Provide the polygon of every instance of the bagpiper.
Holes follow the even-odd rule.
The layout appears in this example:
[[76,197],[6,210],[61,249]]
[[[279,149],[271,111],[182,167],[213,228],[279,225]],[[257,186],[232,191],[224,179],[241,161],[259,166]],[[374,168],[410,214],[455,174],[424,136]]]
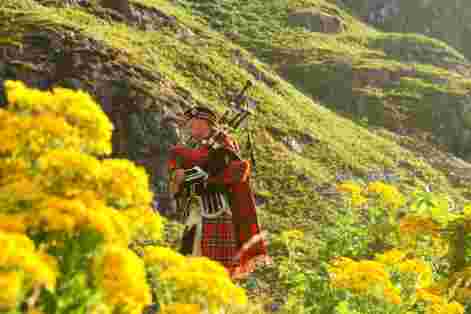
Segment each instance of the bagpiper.
[[[192,148],[178,144],[170,149],[169,167],[173,172],[171,187],[177,198],[183,192],[186,180],[192,182],[189,187],[199,201],[199,207],[188,212],[186,219],[186,225],[180,250],[184,255],[205,256],[223,264],[233,279],[243,278],[250,274],[258,265],[271,263],[257,218],[255,198],[250,185],[251,166],[249,161],[241,158],[239,145],[226,131],[222,131],[218,125],[218,117],[213,111],[205,107],[195,107],[186,111],[183,116],[185,125],[191,130],[191,136],[197,145]],[[198,180],[192,181],[191,178],[197,176]]]

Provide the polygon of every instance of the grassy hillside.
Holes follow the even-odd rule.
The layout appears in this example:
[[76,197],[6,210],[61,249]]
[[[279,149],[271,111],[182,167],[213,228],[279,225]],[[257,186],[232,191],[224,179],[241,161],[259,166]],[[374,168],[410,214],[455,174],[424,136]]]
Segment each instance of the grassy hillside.
[[[408,129],[418,129],[433,133],[435,142],[441,144],[452,152],[464,157],[469,154],[469,91],[471,87],[469,77],[470,64],[463,55],[443,42],[422,35],[405,33],[382,33],[362,23],[351,14],[348,8],[338,6],[331,2],[318,0],[304,1],[287,0],[270,2],[260,1],[243,2],[227,0],[215,1],[197,1],[181,0],[180,4],[206,19],[212,27],[224,33],[263,60],[271,64],[277,72],[306,94],[328,107],[357,118],[367,118],[373,124],[385,126],[394,131],[404,131]],[[320,33],[313,25],[319,22],[319,16],[334,17],[341,22],[342,27],[338,33]],[[293,24],[294,17],[303,13],[303,18]]]
[[[467,192],[467,182],[453,182],[442,162],[430,160],[427,155],[401,146],[405,140],[393,134],[375,133],[347,118],[340,116],[312,99],[318,99],[336,109],[361,99],[367,102],[366,112],[382,115],[383,100],[400,103],[399,109],[414,113],[413,117],[424,117],[424,128],[431,125],[428,109],[420,95],[427,94],[431,102],[440,97],[445,102],[460,101],[470,82],[462,75],[446,68],[450,65],[468,65],[467,61],[456,51],[437,41],[418,36],[404,37],[379,33],[358,22],[346,12],[327,2],[296,1],[250,2],[237,6],[235,1],[197,1],[133,0],[133,9],[142,18],[132,23],[96,6],[92,0],[88,6],[64,6],[60,1],[7,0],[0,8],[1,48],[6,56],[0,62],[0,78],[21,79],[34,86],[47,87],[52,84],[79,86],[93,94],[111,116],[117,128],[114,142],[117,155],[129,153],[128,116],[135,111],[161,116],[166,111],[176,111],[196,103],[205,103],[222,113],[228,96],[241,88],[248,78],[256,83],[249,95],[259,104],[255,119],[251,126],[255,139],[257,165],[254,186],[258,195],[267,200],[259,212],[262,226],[273,234],[289,229],[306,230],[308,241],[315,245],[320,229],[338,218],[339,199],[324,192],[331,189],[338,175],[349,174],[364,178],[373,171],[390,171],[399,177],[398,184],[407,191],[416,185],[429,184],[437,191],[447,192],[459,201]],[[289,9],[307,5],[321,5],[323,10],[339,14],[349,27],[348,33],[333,36],[287,27],[284,22]],[[400,78],[398,82],[383,88],[363,87],[353,90],[348,77],[367,69],[386,69],[390,72],[410,71],[409,60],[394,46],[405,39],[408,43],[407,51],[423,59],[415,59],[414,73]],[[304,252],[307,263],[312,266],[317,262],[315,252]],[[263,276],[275,270],[269,269],[258,278],[261,282],[273,280],[273,276]],[[284,253],[272,246],[271,253],[276,258]],[[274,296],[283,294],[274,282]],[[443,85],[433,84],[437,79],[445,80]],[[237,32],[232,42],[226,35]],[[69,64],[65,73],[58,65]],[[284,80],[276,73],[281,73],[293,83]]]
[[[445,1],[431,0],[433,1],[377,1],[365,0],[363,1],[336,1],[352,8],[360,16],[366,21],[368,21],[378,28],[387,32],[418,33],[442,40],[463,53],[467,57],[471,56],[471,47],[467,39],[471,34],[470,22],[471,12],[471,4],[466,1],[455,0]],[[393,3],[393,7],[397,7],[399,10],[386,15],[383,19],[375,18],[371,19],[373,15],[377,15],[382,3],[386,4]]]

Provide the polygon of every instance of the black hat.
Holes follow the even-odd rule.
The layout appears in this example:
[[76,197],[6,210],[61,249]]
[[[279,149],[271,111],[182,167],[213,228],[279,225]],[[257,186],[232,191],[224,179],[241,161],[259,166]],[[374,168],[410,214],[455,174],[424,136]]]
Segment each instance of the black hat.
[[189,120],[193,118],[201,119],[206,120],[212,124],[216,124],[218,120],[217,116],[213,111],[206,107],[194,107],[189,109],[184,112],[184,117]]

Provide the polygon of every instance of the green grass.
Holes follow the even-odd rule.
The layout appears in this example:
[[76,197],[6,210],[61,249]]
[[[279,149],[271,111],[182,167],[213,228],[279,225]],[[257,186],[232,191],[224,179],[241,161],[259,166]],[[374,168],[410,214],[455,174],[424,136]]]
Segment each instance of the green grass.
[[[287,11],[280,10],[302,2],[278,1],[269,2],[266,15],[260,15],[260,1],[252,1],[238,7],[231,1],[214,2],[202,1],[199,7],[188,1],[177,6],[166,0],[133,0],[144,5],[156,8],[177,18],[179,27],[189,28],[196,35],[186,40],[178,39],[178,27],[165,27],[155,31],[142,31],[135,27],[100,18],[77,7],[70,8],[44,7],[31,0],[16,0],[7,2],[0,10],[0,28],[8,28],[10,33],[20,35],[35,30],[43,30],[60,33],[71,30],[86,38],[91,38],[103,43],[107,48],[120,53],[115,62],[160,74],[173,93],[188,92],[194,100],[205,103],[222,113],[228,91],[234,92],[242,87],[248,78],[256,82],[249,94],[260,104],[253,126],[257,164],[254,186],[261,194],[271,196],[259,213],[262,226],[275,234],[287,229],[299,228],[315,232],[326,222],[335,218],[338,201],[314,191],[318,185],[334,183],[336,174],[348,170],[359,176],[364,176],[371,170],[391,169],[401,177],[400,186],[409,191],[417,183],[429,183],[438,191],[447,192],[459,199],[461,191],[454,189],[447,180],[446,173],[421,160],[414,152],[402,148],[390,140],[374,134],[350,120],[339,116],[327,108],[319,105],[254,57],[276,49],[282,49],[291,34],[312,39],[311,48],[319,50],[319,56],[289,65],[288,78],[303,91],[318,97],[325,88],[332,88],[329,103],[335,104],[338,96],[354,98],[348,91],[348,77],[360,67],[373,66],[370,62],[360,63],[352,57],[358,52],[370,56],[379,54],[373,50],[365,47],[365,39],[348,34],[334,37],[291,30],[277,33],[284,25],[282,21]],[[244,25],[245,38],[238,42],[246,48],[252,49],[252,53],[227,40],[214,25],[191,14],[204,12],[209,13],[232,10],[244,10],[240,21],[234,21],[237,30]],[[428,83],[424,78],[402,82],[399,89],[385,90],[392,96],[413,98],[428,88],[434,91],[438,88]],[[277,135],[270,133],[269,129],[278,129],[283,134],[294,137],[304,133],[314,137],[317,141],[305,145],[301,154],[291,151]],[[275,84],[270,87],[234,62],[234,54],[237,50]],[[156,98],[165,92],[159,83],[135,76],[127,78],[145,89]],[[393,69],[401,66],[398,61],[389,61],[385,57],[374,62]],[[325,2],[315,2],[331,10],[340,10]],[[414,166],[415,174],[403,165],[403,160]],[[217,19],[223,23],[232,16],[223,14]],[[372,95],[371,102],[380,107],[379,94],[377,101]],[[304,74],[311,78],[304,84],[300,81]],[[263,24],[269,16],[273,18],[270,25]],[[301,176],[308,176],[312,181],[303,182]],[[315,256],[306,255],[307,259],[315,263]],[[357,21],[354,27],[368,29]],[[424,68],[423,73],[433,76],[430,71]],[[275,68],[281,68],[280,64],[273,62]],[[288,45],[286,53],[292,57]],[[248,36],[254,30],[253,40]],[[276,56],[271,54],[272,62]],[[271,251],[276,256],[279,252]]]
[[[470,64],[460,52],[441,41],[417,34],[405,33],[382,33],[360,22],[349,9],[330,2],[318,0],[307,1],[282,0],[269,2],[258,0],[243,2],[230,0],[208,1],[182,0],[178,2],[187,10],[206,19],[210,26],[221,32],[238,34],[235,40],[259,58],[271,64],[276,71],[302,91],[331,109],[356,115],[361,112],[377,125],[382,125],[385,121],[383,113],[387,106],[399,106],[398,110],[411,115],[409,121],[419,122],[408,127],[421,127],[429,131],[437,123],[432,118],[434,112],[443,110],[443,104],[454,106],[467,100],[465,96],[470,90],[470,80],[464,75],[456,72],[455,68],[470,69]],[[336,35],[310,32],[303,28],[289,26],[287,17],[291,11],[300,8],[316,8],[326,13],[340,17],[345,26],[345,31]],[[380,92],[370,93],[360,109],[355,104],[359,98],[358,90],[352,87],[355,82],[355,74],[369,70],[379,70],[402,76],[399,80],[382,82],[366,89],[377,88]],[[401,101],[396,101],[398,97],[406,97],[403,109]]]
[[[387,32],[418,33],[441,40],[463,53],[469,59],[471,56],[471,46],[468,39],[470,34],[470,30],[471,4],[466,1],[452,0],[448,1],[434,0],[428,1],[426,5],[422,5],[426,2],[401,0],[399,4],[400,13],[385,20],[384,23],[375,26]],[[367,16],[370,1],[366,0],[360,1],[349,1],[348,5],[357,13],[362,16]]]

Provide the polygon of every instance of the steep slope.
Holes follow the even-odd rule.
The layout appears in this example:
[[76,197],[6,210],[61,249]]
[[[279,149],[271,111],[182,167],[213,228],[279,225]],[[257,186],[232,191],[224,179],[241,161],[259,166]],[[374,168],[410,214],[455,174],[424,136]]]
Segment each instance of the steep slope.
[[453,0],[447,1],[431,0],[417,1],[395,0],[364,0],[360,1],[336,1],[340,5],[345,5],[353,9],[365,22],[369,23],[382,30],[389,32],[418,33],[442,40],[461,52],[469,58],[471,55],[471,48],[468,39],[471,34],[471,4],[469,1]]
[[305,93],[322,104],[339,112],[345,112],[356,119],[367,118],[370,124],[385,126],[391,130],[402,133],[431,133],[434,142],[462,157],[469,155],[470,123],[470,64],[462,54],[438,40],[417,34],[382,33],[360,22],[346,8],[324,0],[307,0],[303,1],[287,0],[270,2],[262,1],[241,2],[232,0],[202,1],[179,0],[179,4],[196,12],[207,20],[209,24],[274,66],[277,72],[294,84]]
[[[365,178],[373,171],[380,172],[387,170],[398,176],[400,185],[407,191],[417,184],[430,184],[434,190],[447,192],[460,201],[467,191],[466,182],[453,182],[446,176],[447,170],[442,170],[417,153],[402,147],[394,142],[397,138],[374,133],[348,119],[341,117],[307,97],[244,49],[208,27],[207,22],[190,14],[189,9],[165,0],[133,0],[132,4],[135,20],[129,20],[99,7],[92,1],[73,2],[65,7],[60,2],[24,0],[9,0],[0,7],[1,49],[3,56],[0,62],[0,79],[20,79],[35,87],[46,88],[57,85],[84,89],[94,96],[112,118],[116,126],[114,141],[115,156],[132,157],[140,160],[153,173],[157,191],[164,196],[166,188],[163,165],[168,147],[174,140],[168,135],[175,131],[160,120],[166,112],[178,111],[196,103],[205,103],[222,113],[228,96],[241,88],[248,78],[256,83],[249,94],[258,104],[255,123],[251,125],[255,138],[257,165],[254,186],[264,206],[260,208],[260,219],[263,227],[275,235],[284,229],[297,228],[306,230],[312,242],[321,226],[336,219],[338,200],[331,191],[338,177],[347,174]],[[330,60],[341,55],[332,52],[352,50],[365,53],[364,46],[351,44],[355,38],[343,37],[330,44],[327,36],[304,32],[294,33],[289,30],[279,36],[279,47],[283,47],[281,39],[295,43],[300,34],[325,39],[326,50],[317,50]],[[135,143],[133,127],[137,126],[150,126],[146,143]],[[267,56],[262,48],[260,57],[272,62],[275,55]],[[306,259],[315,264],[315,256],[307,252]],[[238,41],[250,48],[248,36]],[[365,27],[352,20],[353,25],[359,29]],[[271,247],[271,253],[276,257],[279,252]],[[144,125],[144,117],[149,118],[149,125]],[[255,37],[252,44],[260,44]]]

